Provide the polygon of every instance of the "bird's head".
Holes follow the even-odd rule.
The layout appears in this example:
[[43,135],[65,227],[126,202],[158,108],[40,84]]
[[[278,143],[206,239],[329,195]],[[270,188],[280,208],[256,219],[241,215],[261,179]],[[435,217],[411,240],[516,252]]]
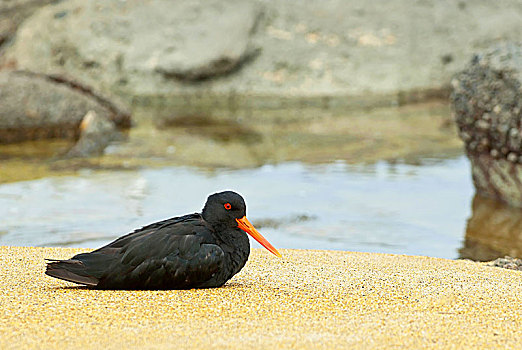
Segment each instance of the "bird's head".
[[231,191],[225,191],[210,195],[208,198],[202,211],[203,218],[214,227],[218,228],[222,227],[231,228],[239,228],[247,233],[251,236],[268,250],[277,256],[282,257],[280,253],[260,234],[248,220],[246,217],[246,205],[242,196],[235,192]]

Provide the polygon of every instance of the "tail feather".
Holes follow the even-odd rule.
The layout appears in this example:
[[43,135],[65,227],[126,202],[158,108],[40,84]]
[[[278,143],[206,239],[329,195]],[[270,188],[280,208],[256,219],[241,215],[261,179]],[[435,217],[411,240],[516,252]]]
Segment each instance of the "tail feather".
[[72,282],[89,286],[96,286],[99,282],[98,278],[91,276],[87,275],[85,269],[84,265],[81,261],[72,259],[68,260],[61,260],[47,259],[45,260],[52,261],[47,263],[47,267],[45,273],[50,276],[53,277]]

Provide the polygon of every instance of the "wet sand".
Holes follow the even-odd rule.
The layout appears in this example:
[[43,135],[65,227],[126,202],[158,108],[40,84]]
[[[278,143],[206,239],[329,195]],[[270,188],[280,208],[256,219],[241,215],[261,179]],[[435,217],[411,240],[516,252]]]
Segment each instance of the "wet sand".
[[278,259],[263,250],[254,249],[248,265],[222,288],[203,290],[169,291],[99,291],[82,288],[44,275],[44,258],[67,258],[83,249],[0,247],[0,277],[3,285],[0,291],[0,349],[38,348],[269,348],[413,348],[518,348],[522,343],[522,293],[522,273],[467,261],[459,261],[422,257],[332,251],[282,250],[285,259]]

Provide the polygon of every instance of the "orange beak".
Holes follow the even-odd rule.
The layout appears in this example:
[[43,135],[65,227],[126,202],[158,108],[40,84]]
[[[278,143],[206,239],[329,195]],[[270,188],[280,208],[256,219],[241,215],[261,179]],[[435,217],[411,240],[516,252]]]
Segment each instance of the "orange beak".
[[275,255],[281,258],[282,258],[282,255],[260,234],[248,220],[245,215],[244,217],[240,219],[236,219],[237,223],[238,223],[238,227],[247,233],[251,236],[264,247]]

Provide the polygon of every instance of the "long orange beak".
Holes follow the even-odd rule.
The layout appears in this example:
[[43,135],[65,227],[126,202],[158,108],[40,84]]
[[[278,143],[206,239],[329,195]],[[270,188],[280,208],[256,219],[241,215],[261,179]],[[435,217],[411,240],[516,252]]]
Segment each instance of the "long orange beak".
[[250,235],[258,242],[264,247],[275,255],[281,258],[282,258],[282,255],[260,234],[248,220],[245,215],[244,217],[240,219],[236,219],[237,223],[238,223],[238,227]]

